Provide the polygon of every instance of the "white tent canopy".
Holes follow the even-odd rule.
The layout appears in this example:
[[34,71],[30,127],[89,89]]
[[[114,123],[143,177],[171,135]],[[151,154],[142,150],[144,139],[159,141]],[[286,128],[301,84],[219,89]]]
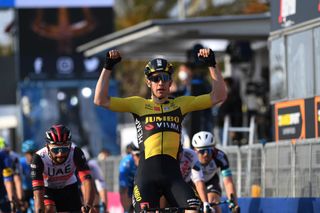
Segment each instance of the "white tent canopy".
[[77,52],[83,52],[85,56],[89,57],[99,54],[104,54],[108,49],[116,48],[120,50],[126,59],[135,60],[143,60],[162,55],[172,60],[183,61],[186,59],[186,51],[191,48],[195,43],[200,43],[205,46],[210,43],[210,47],[217,51],[224,51],[229,40],[237,40],[241,39],[255,41],[263,40],[266,41],[269,35],[270,29],[270,13],[263,14],[228,16],[204,17],[181,19],[172,19],[152,20],[146,21],[131,27],[102,37],[82,45],[77,48]]

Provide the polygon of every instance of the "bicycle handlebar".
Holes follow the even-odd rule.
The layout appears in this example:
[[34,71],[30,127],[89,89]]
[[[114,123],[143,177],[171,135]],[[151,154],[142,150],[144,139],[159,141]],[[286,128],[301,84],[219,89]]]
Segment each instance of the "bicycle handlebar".
[[[156,208],[148,208],[142,209],[141,213],[144,213],[153,212],[157,211],[161,213],[162,212],[184,212],[184,210],[195,210],[199,212],[204,212],[201,204],[201,207],[174,207]],[[229,208],[232,210],[236,206],[234,202],[234,195],[232,194],[229,196],[232,198],[224,200],[218,202],[210,203],[209,204],[211,207],[223,204],[229,204]]]
[[[142,209],[141,213],[145,213],[158,211],[159,213],[164,212],[184,212],[184,210],[195,210],[199,212],[204,212],[201,204],[201,207],[174,207],[156,208],[146,208]],[[211,207],[223,204],[229,204],[229,209],[230,207],[232,213],[236,206],[238,208],[237,211],[238,213],[239,208],[235,203],[235,198],[234,194],[230,194],[230,199],[223,200],[218,202],[209,203],[209,204]]]

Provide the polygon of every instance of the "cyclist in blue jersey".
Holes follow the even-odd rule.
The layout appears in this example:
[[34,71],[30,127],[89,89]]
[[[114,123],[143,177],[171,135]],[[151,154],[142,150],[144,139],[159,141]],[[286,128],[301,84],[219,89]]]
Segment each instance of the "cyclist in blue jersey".
[[[0,149],[0,211],[4,213],[9,212],[15,212],[16,210],[16,201],[17,201],[15,192],[14,188],[13,175],[12,162],[10,157],[8,153],[5,149]],[[0,137],[0,143],[4,143],[4,139]]]
[[10,147],[6,140],[3,139],[5,138],[2,138],[0,144],[0,149],[5,150],[8,154],[11,160],[13,173],[13,177],[14,187],[17,198],[18,204],[17,202],[17,207],[20,211],[21,210],[22,204],[23,193],[21,176],[22,170],[19,160],[20,157],[18,153],[14,152]]
[[37,144],[32,140],[27,140],[22,143],[22,145],[21,150],[24,155],[24,156],[20,158],[20,163],[22,170],[21,178],[22,178],[23,197],[23,201],[22,206],[26,209],[22,212],[27,212],[28,207],[29,208],[29,212],[31,211],[32,213],[33,203],[33,192],[32,187],[31,170],[30,163],[31,165],[33,155],[37,150]]
[[134,182],[134,178],[139,161],[139,153],[140,155],[139,149],[135,146],[133,142],[130,144],[131,152],[131,153],[127,155],[120,161],[119,172],[119,176],[120,196],[120,200],[125,212],[131,212],[133,211],[132,202],[132,197]]

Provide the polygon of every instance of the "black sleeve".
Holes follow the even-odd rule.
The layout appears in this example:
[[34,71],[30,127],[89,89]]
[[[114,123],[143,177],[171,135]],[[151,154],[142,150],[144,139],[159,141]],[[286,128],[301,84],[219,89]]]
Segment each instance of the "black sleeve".
[[78,171],[83,171],[90,170],[85,157],[84,154],[80,148],[76,147],[75,146],[74,153],[74,162],[76,166]]
[[20,175],[21,170],[21,166],[18,158],[15,157],[12,162],[13,163],[12,166],[14,175]]
[[85,157],[84,154],[80,148],[76,147],[75,146],[74,153],[74,159],[73,159],[77,169],[78,175],[79,178],[82,183],[85,179],[92,179],[91,173]]
[[214,158],[215,158],[215,163],[216,161],[217,166],[221,168],[221,171],[229,168],[229,163],[227,155],[222,151],[220,150],[218,150]]
[[31,170],[31,175],[33,190],[36,190],[44,186],[43,176],[44,166],[43,162],[41,158],[42,157],[37,154],[34,154],[33,157],[31,165],[30,164]]

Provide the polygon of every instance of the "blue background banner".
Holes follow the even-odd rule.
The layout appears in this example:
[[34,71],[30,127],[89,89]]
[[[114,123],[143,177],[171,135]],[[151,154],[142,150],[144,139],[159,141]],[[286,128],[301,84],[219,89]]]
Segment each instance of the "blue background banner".
[[14,7],[15,4],[15,0],[0,0],[0,8],[7,7]]
[[[315,213],[320,212],[320,198],[239,198],[239,205],[241,209],[241,213]],[[224,213],[230,212],[227,205],[221,205],[222,209]]]

